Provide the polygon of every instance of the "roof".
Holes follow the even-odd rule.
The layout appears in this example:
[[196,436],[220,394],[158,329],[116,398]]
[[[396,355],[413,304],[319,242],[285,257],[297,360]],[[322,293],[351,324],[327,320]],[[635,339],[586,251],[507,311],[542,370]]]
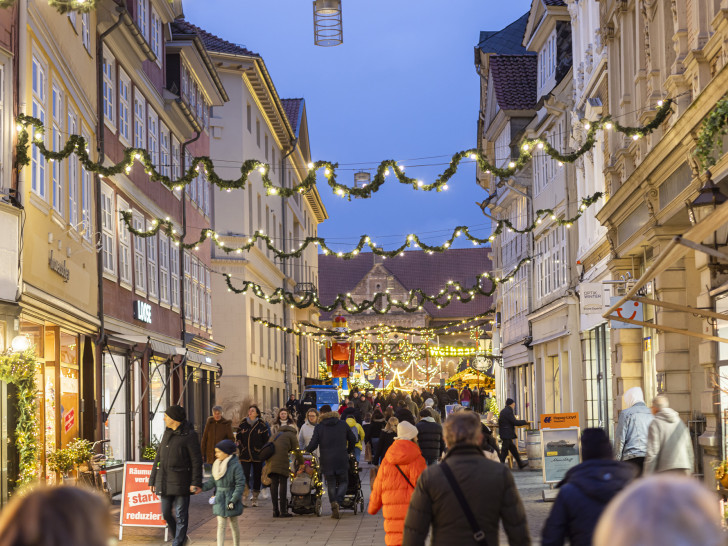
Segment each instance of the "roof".
[[207,50],[222,53],[227,53],[248,56],[259,57],[260,55],[245,48],[244,46],[232,43],[218,37],[204,30],[189,22],[182,19],[179,19],[172,22],[173,31],[189,34],[198,34],[202,40],[204,45]]
[[485,53],[492,53],[502,55],[524,55],[528,54],[535,55],[535,53],[528,52],[522,44],[529,16],[529,11],[517,20],[507,26],[503,29],[498,31],[482,31],[480,34],[480,40],[477,47]]
[[[423,251],[405,251],[404,255],[384,260],[370,252],[363,252],[349,260],[344,260],[333,255],[318,254],[319,286],[319,297],[322,304],[327,305],[332,303],[337,294],[351,292],[377,263],[390,272],[405,289],[410,290],[419,288],[429,295],[434,295],[447,286],[447,280],[458,281],[465,287],[473,286],[477,275],[491,271],[490,248],[472,248],[470,249],[451,249],[441,253],[428,254]],[[473,316],[489,310],[492,305],[492,298],[478,294],[474,299],[467,303],[453,299],[449,305],[440,309],[430,303],[425,303],[424,307],[431,317],[438,319]],[[333,313],[322,313],[321,320],[328,320],[331,315],[343,313],[339,306]]]
[[286,115],[290,123],[294,133],[297,135],[303,111],[304,98],[295,98],[293,99],[281,99],[282,104]]
[[566,6],[566,3],[562,0],[543,0],[545,5],[548,6]]
[[529,110],[534,108],[537,102],[537,91],[536,87],[537,77],[537,57],[533,55],[495,55],[490,57],[490,71],[493,81],[494,90],[498,104],[502,110]]

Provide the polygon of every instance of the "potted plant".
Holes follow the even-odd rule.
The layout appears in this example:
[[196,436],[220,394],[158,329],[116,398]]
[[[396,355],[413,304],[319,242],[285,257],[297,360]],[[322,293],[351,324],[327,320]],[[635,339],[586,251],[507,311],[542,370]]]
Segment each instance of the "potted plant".
[[67,474],[73,469],[75,464],[72,452],[67,448],[60,448],[46,454],[46,459],[49,469],[62,475],[64,482],[72,479]]
[[713,470],[716,480],[724,489],[728,489],[728,461],[724,460],[716,461],[712,463]]
[[88,469],[88,463],[93,455],[92,443],[86,439],[76,438],[68,444],[67,448],[70,452],[70,456],[72,459],[75,466],[82,470],[84,466],[86,471]]
[[156,455],[159,445],[159,440],[155,437],[150,441],[149,445],[144,446],[142,453],[142,460],[147,461],[155,461]]

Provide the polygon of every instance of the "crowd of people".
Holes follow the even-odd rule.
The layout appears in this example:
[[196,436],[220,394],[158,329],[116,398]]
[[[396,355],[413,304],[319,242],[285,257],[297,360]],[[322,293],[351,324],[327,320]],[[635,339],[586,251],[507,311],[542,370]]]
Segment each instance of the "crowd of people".
[[[369,462],[372,481],[367,510],[371,515],[383,510],[386,545],[497,544],[501,524],[511,545],[531,544],[526,513],[511,470],[503,463],[509,452],[523,468],[515,441],[515,429],[528,423],[517,418],[515,403],[509,398],[498,419],[499,444],[481,405],[486,397],[476,391],[439,391],[381,394],[352,391],[336,411],[325,405],[317,409],[292,398],[266,419],[256,404],[249,405],[246,417],[234,428],[219,406],[213,407],[200,441],[181,406],[168,407],[164,417],[166,428],[155,459],[148,486],[161,500],[161,511],[176,546],[186,544],[190,497],[202,491],[214,491],[211,511],[217,518],[217,545],[222,546],[229,527],[234,545],[240,544],[239,518],[245,507],[259,507],[261,491],[268,484],[275,518],[289,517],[288,488],[292,458],[296,469],[303,466],[303,451],[314,455],[328,494],[333,518],[340,519],[352,460]],[[541,544],[666,546],[691,545],[719,546],[726,543],[717,498],[691,476],[693,464],[689,431],[664,395],[656,396],[649,409],[640,388],[626,391],[613,446],[604,429],[590,428],[581,432],[581,463],[571,468],[557,486],[559,492],[542,530]],[[0,546],[84,544],[98,546],[108,543],[110,520],[105,500],[79,488],[42,488],[14,500],[0,515]],[[54,534],[40,535],[51,523]]]

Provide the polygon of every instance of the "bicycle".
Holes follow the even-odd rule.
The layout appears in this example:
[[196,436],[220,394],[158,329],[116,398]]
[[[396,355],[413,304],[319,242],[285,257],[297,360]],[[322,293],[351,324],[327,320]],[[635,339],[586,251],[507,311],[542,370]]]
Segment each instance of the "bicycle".
[[[102,453],[92,455],[89,461],[89,470],[81,473],[79,479],[91,487],[101,492],[111,501],[111,492],[108,486],[105,464],[107,457]],[[93,452],[98,444],[107,444],[110,440],[98,440],[92,444],[92,450]]]

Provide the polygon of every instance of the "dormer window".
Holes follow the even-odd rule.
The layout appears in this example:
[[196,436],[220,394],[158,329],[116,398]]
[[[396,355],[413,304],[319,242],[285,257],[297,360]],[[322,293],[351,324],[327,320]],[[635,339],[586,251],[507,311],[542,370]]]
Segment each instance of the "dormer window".
[[539,67],[539,87],[543,88],[552,76],[554,75],[556,67],[556,34],[552,33],[539,53],[538,61]]

